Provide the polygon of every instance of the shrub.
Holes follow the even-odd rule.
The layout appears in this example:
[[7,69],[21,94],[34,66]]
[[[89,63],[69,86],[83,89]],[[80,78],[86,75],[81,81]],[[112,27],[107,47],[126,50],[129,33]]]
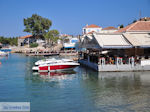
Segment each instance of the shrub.
[[31,48],[38,47],[38,44],[36,43],[31,43],[30,46]]

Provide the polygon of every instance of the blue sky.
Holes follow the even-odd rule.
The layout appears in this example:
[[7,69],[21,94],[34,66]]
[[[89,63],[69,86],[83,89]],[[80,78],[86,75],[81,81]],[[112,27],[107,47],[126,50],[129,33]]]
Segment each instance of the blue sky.
[[24,27],[23,22],[23,18],[31,17],[34,13],[38,14],[43,17],[49,18],[52,22],[53,25],[52,25],[51,29],[56,29],[60,31],[61,33],[66,34],[70,34],[77,35],[82,33],[82,27],[83,27],[87,24],[94,24],[98,25],[102,27],[112,26],[116,27],[120,24],[128,25],[130,23],[134,20],[139,18],[139,13],[141,10],[141,16],[144,17],[150,17],[150,0],[0,0],[0,36],[21,36],[28,35],[28,33],[24,32],[23,31]]

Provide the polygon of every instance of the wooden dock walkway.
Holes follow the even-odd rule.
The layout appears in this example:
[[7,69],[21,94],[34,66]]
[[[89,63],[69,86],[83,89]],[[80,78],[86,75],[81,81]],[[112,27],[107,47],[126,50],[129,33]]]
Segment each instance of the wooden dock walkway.
[[33,52],[29,53],[26,53],[26,56],[54,56],[59,55],[59,52]]
[[25,55],[28,56],[54,56],[58,55],[63,56],[74,56],[78,55],[78,52],[76,51],[65,51],[51,52],[43,52],[34,51],[30,52],[25,52]]

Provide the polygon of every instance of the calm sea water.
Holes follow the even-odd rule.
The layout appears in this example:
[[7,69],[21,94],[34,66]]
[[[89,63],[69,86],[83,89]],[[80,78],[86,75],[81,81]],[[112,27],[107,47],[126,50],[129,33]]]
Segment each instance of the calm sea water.
[[80,66],[74,69],[74,71],[54,73],[48,74],[41,74],[32,73],[31,69],[35,61],[36,61],[42,58],[38,57],[27,57],[23,55],[17,54],[12,54],[7,58],[0,58],[1,65],[0,66],[0,102],[31,102],[31,111],[34,112],[150,112],[150,72],[147,71],[145,72],[96,72],[86,67]]

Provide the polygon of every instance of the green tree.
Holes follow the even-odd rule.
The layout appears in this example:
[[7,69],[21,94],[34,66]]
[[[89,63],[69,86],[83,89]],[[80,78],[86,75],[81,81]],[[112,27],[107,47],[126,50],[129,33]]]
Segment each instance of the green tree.
[[132,21],[134,22],[131,23],[134,23],[138,21],[136,19]]
[[4,44],[13,45],[17,46],[18,42],[18,38],[16,37],[10,38],[12,37],[7,38],[9,37],[2,37],[4,36],[0,37],[0,43]]
[[121,23],[120,28],[124,28],[124,25],[122,24]]
[[10,42],[8,38],[2,37],[0,39],[0,43],[5,44],[9,44],[9,42]]
[[49,19],[45,18],[42,17],[36,14],[33,14],[32,17],[31,17],[24,19],[24,25],[25,27],[24,32],[32,33],[32,35],[36,36],[40,36],[45,34],[45,33],[49,31],[49,29],[52,24],[52,23]]
[[30,46],[30,48],[38,47],[38,44],[36,43],[31,43]]
[[55,30],[51,30],[44,35],[44,36],[47,41],[47,44],[50,44],[51,46],[55,45],[53,44],[56,43],[59,38],[59,31]]
[[18,44],[18,38],[17,37],[15,38],[14,36],[13,38],[9,38],[9,43],[10,45],[14,45],[17,46]]

